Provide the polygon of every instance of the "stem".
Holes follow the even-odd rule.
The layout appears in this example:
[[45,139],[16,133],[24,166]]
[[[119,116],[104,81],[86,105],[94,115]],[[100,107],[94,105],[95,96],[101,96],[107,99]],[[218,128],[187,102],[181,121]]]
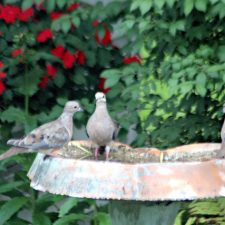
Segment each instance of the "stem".
[[28,82],[28,66],[29,65],[25,64],[25,96],[24,100],[25,110],[26,115],[29,115],[29,96],[27,92]]

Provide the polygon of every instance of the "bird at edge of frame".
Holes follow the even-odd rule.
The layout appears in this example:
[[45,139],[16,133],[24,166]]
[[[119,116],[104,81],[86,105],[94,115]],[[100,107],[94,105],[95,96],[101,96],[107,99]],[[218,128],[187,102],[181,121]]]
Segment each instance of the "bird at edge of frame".
[[46,154],[46,156],[56,154],[58,150],[68,143],[71,139],[73,134],[73,116],[75,112],[83,111],[78,102],[76,101],[68,101],[65,105],[62,114],[55,120],[42,125],[32,131],[24,137],[20,139],[12,139],[8,140],[7,144],[14,146],[0,156],[0,160],[7,158],[20,153],[27,152],[40,152]]
[[90,140],[96,144],[97,146],[95,150],[95,159],[97,160],[99,156],[99,154],[101,154],[105,153],[105,158],[108,162],[109,158],[110,148],[110,143],[114,140],[117,135],[119,130],[119,126],[118,125],[110,116],[108,112],[105,93],[99,92],[95,93],[96,107],[94,112],[90,117],[87,123],[86,128],[87,134]]
[[[218,152],[217,157],[220,158],[225,158],[225,118],[223,124],[221,131],[221,138],[222,142],[221,144],[221,148]],[[223,112],[225,115],[225,104],[224,102],[223,108]]]

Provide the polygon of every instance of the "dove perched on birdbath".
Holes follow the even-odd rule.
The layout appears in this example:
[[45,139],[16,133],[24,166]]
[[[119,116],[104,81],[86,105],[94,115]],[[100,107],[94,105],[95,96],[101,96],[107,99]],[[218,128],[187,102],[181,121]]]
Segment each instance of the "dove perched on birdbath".
[[74,101],[68,101],[65,105],[64,109],[61,115],[55,120],[51,122],[44,124],[37,128],[32,131],[22,139],[11,139],[6,143],[20,149],[29,149],[47,154],[52,153],[57,150],[61,148],[71,140],[73,133],[73,117],[74,113],[82,110],[78,102]]
[[117,135],[118,129],[118,125],[113,121],[108,112],[106,102],[106,98],[104,93],[100,92],[99,92],[95,94],[96,103],[96,107],[94,112],[89,119],[86,128],[89,139],[94,142],[97,146],[95,150],[95,158],[98,159],[99,151],[100,149],[105,148],[105,157],[107,161],[109,159],[110,145],[111,141],[114,140],[116,135]]
[[[221,130],[221,141],[222,139],[221,147],[220,151],[218,153],[218,157],[221,158],[225,158],[225,119]],[[223,113],[225,113],[225,104],[224,102],[223,109]]]

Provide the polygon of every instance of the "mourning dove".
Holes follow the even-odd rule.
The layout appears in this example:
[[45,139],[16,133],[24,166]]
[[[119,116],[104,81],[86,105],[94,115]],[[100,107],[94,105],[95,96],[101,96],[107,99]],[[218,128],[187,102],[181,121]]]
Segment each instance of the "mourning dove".
[[[221,138],[222,142],[221,144],[221,148],[218,152],[218,157],[221,158],[225,158],[225,119],[221,130]],[[223,113],[225,113],[225,103],[223,106]]]
[[28,135],[21,139],[12,139],[8,140],[7,144],[14,146],[15,151],[17,149],[23,152],[23,149],[29,149],[35,151],[41,152],[47,154],[52,153],[52,152],[61,148],[71,140],[73,133],[73,116],[75,112],[82,111],[81,107],[80,107],[78,102],[74,101],[68,101],[65,106],[63,112],[60,117],[53,121],[48,123],[44,124],[30,132]]
[[86,127],[87,133],[91,141],[92,141],[98,146],[95,150],[95,158],[98,159],[99,151],[99,150],[104,149],[105,149],[105,156],[107,161],[109,159],[110,145],[111,141],[115,139],[115,137],[117,134],[118,130],[118,126],[111,118],[108,112],[106,102],[106,98],[104,93],[100,92],[99,92],[95,94],[96,102],[96,107],[94,112],[89,119]]

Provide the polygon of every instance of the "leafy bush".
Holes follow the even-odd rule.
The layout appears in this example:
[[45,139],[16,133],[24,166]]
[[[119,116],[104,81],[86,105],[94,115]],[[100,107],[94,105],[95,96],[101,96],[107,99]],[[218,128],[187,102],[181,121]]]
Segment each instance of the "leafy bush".
[[[114,1],[106,5],[99,3],[93,6],[87,4],[61,0],[49,0],[40,5],[41,0],[5,0],[9,5],[0,5],[0,51],[0,83],[1,105],[0,148],[6,149],[4,144],[9,137],[23,134],[40,124],[56,118],[61,111],[64,103],[69,99],[78,99],[88,113],[81,115],[76,121],[77,126],[85,124],[88,116],[93,110],[93,96],[97,89],[106,92],[112,116],[121,124],[120,139],[126,141],[128,129],[133,129],[137,134],[132,144],[136,146],[153,146],[163,148],[187,143],[207,141],[220,141],[219,134],[222,121],[222,108],[225,98],[224,84],[225,80],[224,5],[223,1],[211,0],[150,0]],[[30,188],[25,174],[34,158],[30,156],[17,156],[2,163],[0,169],[2,176],[0,191],[4,197],[0,202],[1,211],[5,212],[3,217],[7,224],[28,224],[21,217],[21,212],[28,210],[32,216],[34,224],[68,224],[72,221],[81,219],[99,224],[110,224],[106,206],[101,207],[91,200],[64,199],[60,196],[45,194],[41,195]],[[192,214],[206,224],[211,224],[211,219],[200,215],[202,211],[198,214]],[[193,211],[185,207],[181,221],[182,225],[186,223],[185,218]],[[113,40],[126,40],[119,42],[120,48],[110,41],[114,27]],[[219,209],[217,217],[220,221]],[[23,164],[23,171],[19,166]],[[10,180],[12,185],[7,186]],[[141,55],[142,61],[137,55]]]

